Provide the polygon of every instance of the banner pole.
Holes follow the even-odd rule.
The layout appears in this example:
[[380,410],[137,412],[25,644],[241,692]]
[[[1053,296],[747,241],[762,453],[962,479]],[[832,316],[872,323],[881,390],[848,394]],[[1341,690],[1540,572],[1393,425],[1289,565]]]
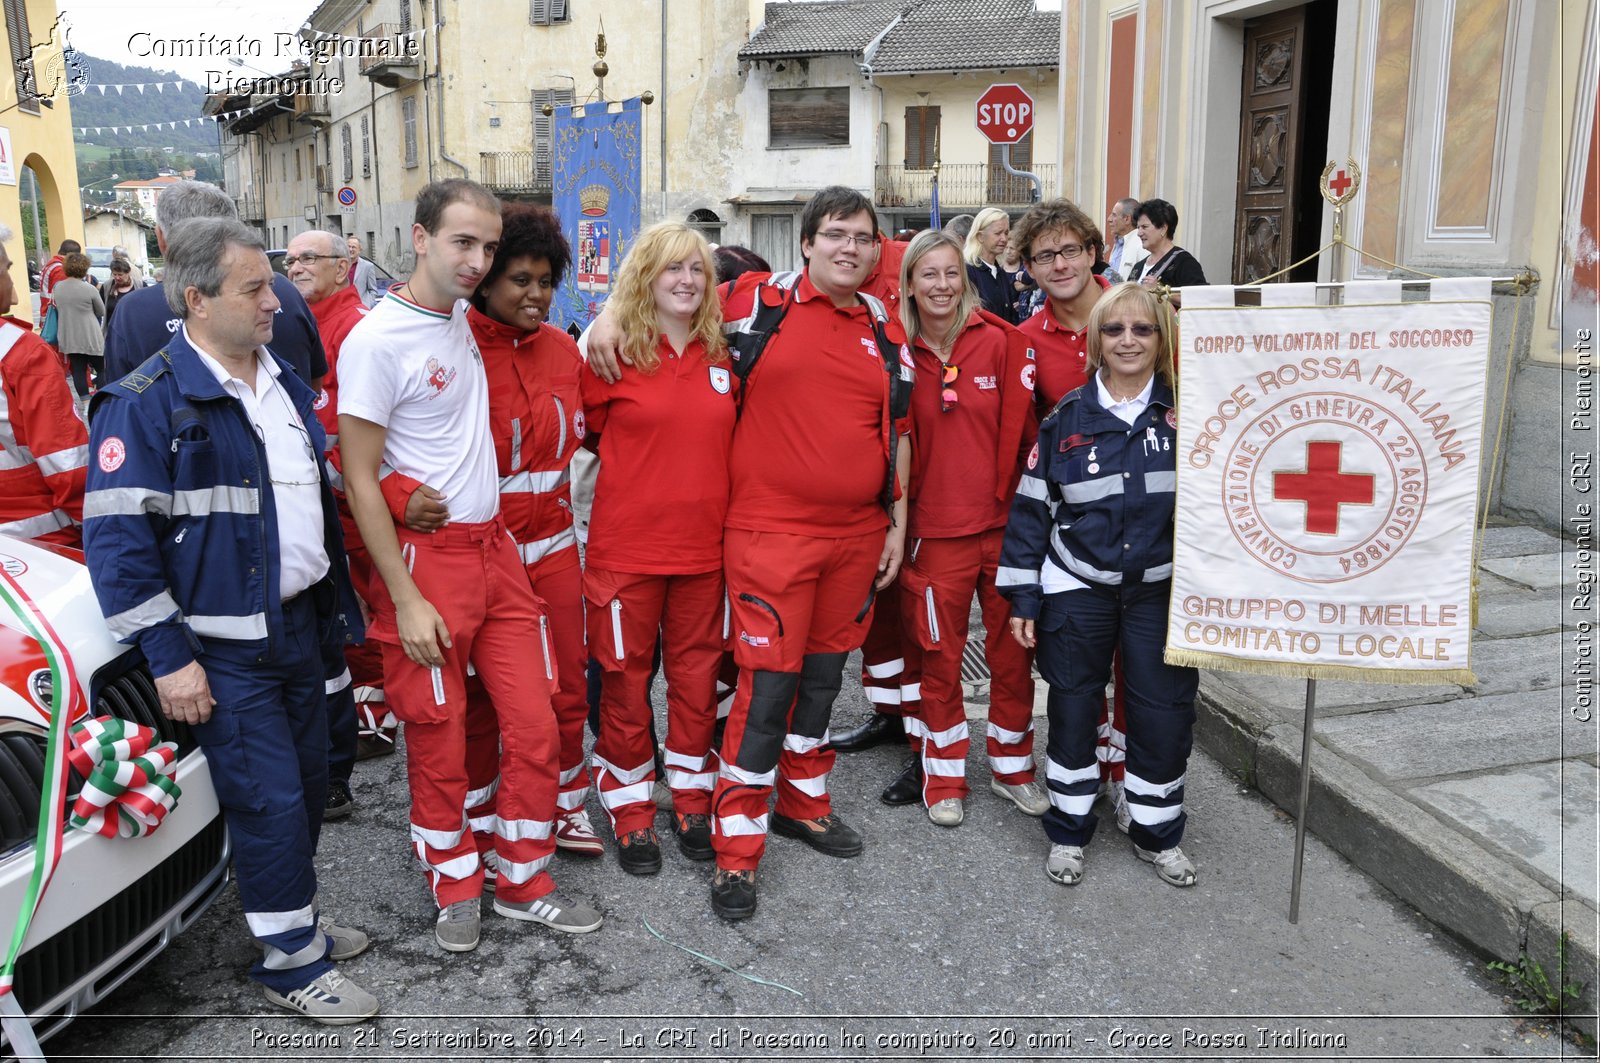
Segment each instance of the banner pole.
[[1297,924],[1302,880],[1304,847],[1307,827],[1311,777],[1311,758],[1317,682],[1314,678],[1307,678],[1306,685],[1301,761],[1301,767],[1294,861],[1289,917],[1290,924]]

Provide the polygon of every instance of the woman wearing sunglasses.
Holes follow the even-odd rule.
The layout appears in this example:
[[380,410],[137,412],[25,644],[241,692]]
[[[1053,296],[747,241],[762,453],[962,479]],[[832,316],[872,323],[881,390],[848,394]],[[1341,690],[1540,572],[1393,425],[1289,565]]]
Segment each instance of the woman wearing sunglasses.
[[717,767],[710,761],[724,633],[723,528],[729,497],[729,459],[737,411],[710,247],[703,237],[683,223],[663,222],[644,231],[631,248],[606,308],[621,330],[621,348],[628,358],[616,383],[605,383],[590,366],[583,374],[582,394],[589,421],[587,444],[600,458],[589,531],[584,590],[588,603],[588,648],[601,665],[600,727],[594,753],[596,787],[617,838],[619,863],[630,875],[654,874],[662,864],[652,789],[656,777],[649,691],[652,661],[659,636],[667,693],[666,767],[673,807],[672,827],[683,855],[695,861],[713,860],[709,814]]
[[1049,685],[1048,775],[1051,805],[1042,822],[1051,844],[1045,873],[1060,884],[1074,885],[1084,876],[1084,851],[1098,823],[1092,808],[1100,780],[1094,747],[1114,652],[1123,654],[1127,736],[1125,791],[1131,814],[1130,835],[1139,859],[1153,864],[1162,880],[1178,887],[1194,885],[1197,870],[1179,846],[1185,825],[1184,783],[1195,715],[1197,671],[1168,665],[1163,659],[1172,567],[1176,442],[1173,378],[1175,325],[1169,301],[1136,283],[1123,283],[1099,301],[1089,316],[1087,364],[1091,377],[1044,419],[1012,505],[1000,565],[1007,571],[1012,632],[1020,646],[1037,650],[1041,674]]
[[1043,814],[1048,802],[1034,779],[1031,655],[1007,636],[1008,607],[994,585],[1009,504],[1036,429],[1032,392],[1036,366],[1030,345],[1018,331],[979,306],[979,295],[968,279],[960,244],[948,233],[926,230],[912,240],[902,263],[902,316],[921,385],[913,390],[912,464],[908,511],[908,555],[900,578],[904,641],[911,657],[920,656],[921,698],[906,727],[914,758],[884,796],[893,803],[922,800],[933,823],[953,828],[963,822],[967,787],[964,772],[969,743],[960,672],[973,594],[977,592],[986,631],[985,651],[992,678],[987,741],[993,791],[1032,815]]

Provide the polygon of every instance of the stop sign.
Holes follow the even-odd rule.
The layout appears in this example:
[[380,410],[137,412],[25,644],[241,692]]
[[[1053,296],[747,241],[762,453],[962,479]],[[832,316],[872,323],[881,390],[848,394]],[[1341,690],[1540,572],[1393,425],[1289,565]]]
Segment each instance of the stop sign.
[[977,100],[976,119],[977,128],[993,144],[1016,144],[1033,128],[1034,110],[1032,97],[1020,86],[1012,83],[991,85]]

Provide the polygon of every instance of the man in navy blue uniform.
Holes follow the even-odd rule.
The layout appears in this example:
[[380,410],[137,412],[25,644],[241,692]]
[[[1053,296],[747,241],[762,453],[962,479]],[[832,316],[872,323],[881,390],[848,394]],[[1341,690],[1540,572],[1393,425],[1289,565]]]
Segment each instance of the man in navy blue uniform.
[[[113,380],[125,375],[165,346],[179,327],[180,317],[168,307],[163,283],[133,291],[119,301],[106,341],[103,380]],[[280,304],[272,329],[272,351],[285,360],[315,395],[328,369],[316,322],[303,297],[285,276],[274,274],[271,287]],[[157,201],[156,242],[165,256],[169,236],[180,223],[197,218],[223,218],[237,220],[236,208],[227,193],[215,185],[185,179],[168,186]]]
[[313,413],[314,392],[267,348],[279,305],[262,242],[235,219],[188,220],[171,234],[164,293],[180,324],[164,348],[96,395],[93,407],[84,539],[93,584],[112,633],[144,652],[166,717],[188,723],[205,751],[232,839],[240,897],[251,932],[265,950],[251,971],[270,1001],[327,1024],[356,1023],[377,1014],[377,999],[342,976],[331,962],[355,956],[369,945],[366,934],[318,919],[314,858],[327,788],[327,739],[320,645],[361,624],[343,557],[340,527],[322,457],[323,430]]

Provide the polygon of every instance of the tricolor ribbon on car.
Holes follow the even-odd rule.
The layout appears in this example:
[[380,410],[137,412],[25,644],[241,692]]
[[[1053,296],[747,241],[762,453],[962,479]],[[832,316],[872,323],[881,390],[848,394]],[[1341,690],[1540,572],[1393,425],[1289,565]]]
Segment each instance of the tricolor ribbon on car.
[[83,721],[72,727],[71,736],[74,748],[69,755],[70,764],[86,780],[73,806],[70,827],[108,836],[135,837],[153,832],[177,802],[182,790],[173,778],[179,753],[176,743],[158,741],[158,734],[150,727],[107,716]]
[[68,722],[82,712],[83,696],[69,653],[52,625],[13,575],[0,569],[0,604],[39,645],[51,669],[53,689],[60,703],[50,705],[39,819],[28,886],[0,967],[0,1023],[18,1060],[44,1059],[31,1026],[13,992],[15,966],[31,924],[60,859],[67,823],[66,808],[70,766],[86,780],[72,811],[71,826],[107,836],[139,836],[153,832],[176,803],[181,791],[174,779],[178,749],[172,742],[159,742],[152,728],[107,716],[83,720],[68,730]]

